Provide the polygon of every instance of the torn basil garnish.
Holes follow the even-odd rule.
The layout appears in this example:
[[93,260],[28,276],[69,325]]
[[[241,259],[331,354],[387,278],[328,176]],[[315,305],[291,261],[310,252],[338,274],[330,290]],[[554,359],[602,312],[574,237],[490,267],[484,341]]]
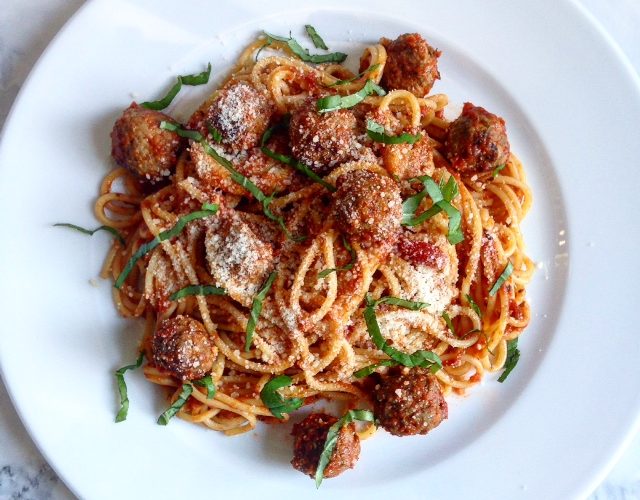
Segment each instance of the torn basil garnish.
[[469,294],[465,295],[467,301],[472,309],[479,317],[480,318],[482,318],[482,313],[479,306],[478,305]]
[[169,91],[162,99],[155,101],[147,101],[140,104],[144,108],[152,110],[162,110],[169,106],[180,91],[183,85],[194,86],[202,85],[208,83],[211,71],[211,63],[209,63],[207,69],[201,73],[189,75],[179,75],[176,82]]
[[384,127],[380,124],[368,118],[367,123],[367,135],[375,142],[391,145],[394,144],[413,144],[422,138],[422,134],[415,134],[403,133],[397,136],[386,134]]
[[171,295],[168,299],[173,301],[189,296],[196,296],[219,295],[226,295],[227,291],[223,288],[218,287],[209,285],[190,285],[179,290]]
[[182,389],[178,397],[169,408],[162,413],[159,417],[157,421],[158,425],[167,425],[170,419],[174,417],[178,412],[186,403],[193,391],[193,386],[189,383],[185,383],[182,385]]
[[352,270],[357,260],[357,256],[355,250],[351,246],[346,238],[343,235],[342,241],[345,248],[349,253],[351,258],[350,262],[344,266],[337,268],[325,269],[318,274],[318,279],[324,278],[333,272],[345,271]]
[[125,242],[124,238],[118,230],[110,226],[104,225],[98,227],[94,229],[87,229],[77,225],[69,223],[56,223],[52,225],[55,227],[65,227],[73,229],[80,232],[91,236],[98,231],[104,231],[108,232],[115,238],[124,246]]
[[303,61],[316,64],[332,62],[339,63],[343,62],[346,58],[347,54],[337,52],[326,54],[310,54],[309,51],[301,46],[298,41],[291,37],[290,38],[274,35],[264,32],[264,33],[267,38],[267,43],[274,41],[284,42],[294,54]]
[[346,96],[334,95],[324,97],[317,100],[316,105],[317,110],[321,113],[350,108],[361,102],[368,96],[374,93],[380,96],[386,95],[386,91],[372,80],[368,79],[362,89],[353,94],[348,95]]
[[514,269],[513,264],[509,261],[489,292],[489,295],[492,296],[496,294],[506,281],[512,273]]
[[249,351],[253,340],[253,336],[263,307],[263,302],[267,295],[273,283],[277,276],[277,272],[273,271],[269,276],[263,286],[253,300],[249,318],[247,323],[245,345],[245,352]]
[[194,385],[205,388],[207,391],[207,399],[214,399],[216,392],[216,388],[211,375],[208,375],[200,379],[192,381]]
[[305,29],[307,33],[311,39],[315,47],[321,49],[325,50],[329,50],[324,41],[317,32],[315,28],[311,25],[305,25]]
[[365,367],[361,369],[356,371],[353,375],[357,378],[363,378],[368,376],[372,374],[377,368],[382,367],[386,367],[397,366],[398,364],[397,362],[391,359],[383,360],[379,362]]
[[456,333],[452,322],[450,317],[446,311],[442,313],[442,316],[447,326],[447,327],[454,336],[456,336]]
[[514,338],[514,339],[507,341],[507,355],[504,367],[504,371],[498,379],[500,383],[504,382],[511,372],[515,367],[519,360],[520,356],[520,352],[517,346],[518,342],[518,338]]
[[374,71],[380,67],[380,64],[376,63],[353,77],[348,79],[342,79],[335,82],[326,86],[329,87],[340,86],[348,84],[353,82]]
[[296,410],[302,406],[305,401],[301,398],[294,398],[286,399],[277,391],[281,388],[290,386],[293,383],[291,377],[284,375],[280,375],[267,382],[260,393],[261,399],[265,405],[271,412],[273,416],[279,419],[283,419],[285,413],[290,413]]
[[144,358],[144,353],[140,353],[138,358],[135,364],[125,366],[119,369],[115,372],[121,404],[120,402],[120,408],[116,417],[116,422],[120,422],[126,420],[128,412],[129,406],[128,392],[126,383],[124,379],[124,375],[126,371],[137,369],[141,366]]

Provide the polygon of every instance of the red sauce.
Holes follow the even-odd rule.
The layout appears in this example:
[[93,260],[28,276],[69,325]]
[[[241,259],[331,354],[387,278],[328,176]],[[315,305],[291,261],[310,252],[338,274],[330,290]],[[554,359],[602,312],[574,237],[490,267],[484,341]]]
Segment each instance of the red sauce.
[[398,250],[401,257],[410,262],[417,265],[425,265],[440,270],[444,269],[446,261],[446,256],[442,250],[438,246],[426,241],[414,240],[406,238],[400,238],[398,245]]

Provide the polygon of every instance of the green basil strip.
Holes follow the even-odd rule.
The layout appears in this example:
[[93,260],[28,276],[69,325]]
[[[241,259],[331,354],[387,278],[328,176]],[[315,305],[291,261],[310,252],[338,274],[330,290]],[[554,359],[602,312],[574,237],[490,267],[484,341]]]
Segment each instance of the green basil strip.
[[263,302],[267,295],[274,281],[277,276],[277,272],[273,271],[269,276],[262,288],[254,298],[252,304],[249,320],[248,320],[246,329],[245,352],[249,351],[253,340],[253,336],[256,328],[263,305]]
[[127,277],[134,267],[137,261],[164,241],[172,238],[178,235],[184,228],[186,224],[194,220],[208,217],[215,214],[219,208],[216,204],[202,204],[202,210],[192,212],[179,218],[176,224],[171,228],[160,233],[152,240],[140,246],[140,247],[127,263],[115,282],[115,288],[120,289]]
[[474,312],[481,318],[482,318],[482,313],[480,308],[478,305],[469,294],[465,295],[467,301]]
[[232,180],[247,190],[262,204],[263,212],[268,218],[278,223],[278,224],[288,238],[294,241],[301,241],[305,237],[300,237],[294,238],[288,230],[282,217],[278,217],[270,210],[269,206],[273,199],[274,195],[266,196],[253,182],[236,170],[231,162],[219,154],[206,140],[199,132],[191,130],[187,130],[163,120],[160,124],[160,128],[176,132],[179,136],[188,138],[196,142],[200,143],[206,153],[213,158],[224,168],[231,174]]
[[492,296],[496,294],[502,286],[512,273],[514,269],[513,265],[509,260],[506,266],[501,274],[498,278],[493,286],[489,292],[489,295]]
[[315,28],[311,25],[305,25],[305,29],[307,33],[313,42],[315,48],[323,49],[324,50],[329,50],[324,41],[317,32]]
[[214,399],[216,392],[216,388],[213,382],[212,375],[208,375],[200,379],[193,381],[193,384],[200,387],[204,387],[207,391],[207,399]]
[[160,415],[157,421],[157,425],[167,425],[170,419],[174,417],[178,412],[186,403],[193,391],[193,386],[189,383],[184,383],[182,386],[182,390],[175,402],[166,410]]
[[273,133],[273,131],[279,126],[270,127],[263,135],[261,142],[261,151],[266,155],[271,158],[281,162],[291,167],[300,172],[315,182],[320,184],[331,192],[335,192],[336,188],[332,185],[324,180],[303,163],[290,156],[278,153],[268,148],[266,145]]
[[74,224],[68,223],[56,223],[52,225],[55,227],[65,227],[73,229],[80,232],[91,236],[98,231],[104,231],[108,232],[112,235],[124,246],[125,244],[125,239],[118,230],[112,227],[105,225],[100,226],[92,230],[81,227]]
[[210,124],[207,125],[207,126],[210,133],[214,141],[215,142],[219,144],[222,140],[222,136],[221,132]]
[[499,174],[506,166],[506,164],[501,164],[494,168],[492,175],[492,178],[495,179]]
[[378,95],[383,96],[387,92],[369,78],[366,82],[362,89],[355,93],[347,96],[333,95],[321,98],[317,100],[316,105],[317,110],[322,113],[342,109],[350,108],[363,101],[366,97],[375,92]]
[[358,410],[350,410],[334,424],[329,429],[318,464],[315,475],[315,479],[316,487],[319,488],[322,482],[324,476],[324,472],[331,459],[339,437],[340,430],[345,426],[355,421],[374,422],[374,413],[368,410],[356,409]]
[[267,36],[267,41],[273,40],[286,43],[292,52],[303,61],[317,64],[331,62],[341,63],[347,58],[347,54],[339,52],[324,54],[310,54],[308,50],[302,47],[295,39],[290,37],[288,38],[270,34],[266,32],[263,33]]
[[504,382],[511,372],[515,367],[519,360],[520,356],[520,352],[517,346],[518,342],[518,338],[514,338],[514,339],[507,341],[507,357],[505,363],[505,369],[497,381],[501,383]]
[[325,269],[318,274],[318,279],[324,278],[333,272],[346,271],[351,270],[354,266],[357,261],[357,255],[355,251],[351,246],[346,238],[343,235],[342,240],[345,248],[349,253],[351,259],[349,263],[342,267],[338,268]]
[[338,80],[335,82],[326,87],[331,87],[345,85],[353,82],[374,71],[380,67],[380,64],[376,63],[352,78],[342,80]]
[[143,108],[154,110],[162,110],[169,106],[173,100],[180,91],[183,85],[196,86],[208,83],[211,71],[211,63],[209,63],[207,69],[203,72],[197,74],[177,76],[177,81],[171,88],[164,98],[156,101],[147,101],[140,104]]
[[375,142],[391,145],[392,144],[413,144],[422,138],[422,134],[415,134],[403,133],[398,136],[386,135],[384,127],[380,124],[368,118],[366,127],[367,131],[367,135]]
[[448,328],[455,337],[456,333],[453,325],[451,319],[446,311],[442,313],[442,316]]
[[296,398],[284,399],[281,394],[276,391],[281,388],[290,386],[293,383],[291,377],[284,375],[280,375],[267,382],[261,391],[260,396],[264,404],[271,412],[273,416],[279,419],[283,419],[285,413],[290,413],[296,410],[302,406],[305,401],[301,398]]
[[259,49],[255,55],[254,60],[256,63],[258,60],[258,58],[261,52],[266,48],[270,46],[273,42],[273,40],[271,39],[267,39],[267,40]]
[[174,293],[168,299],[174,301],[189,296],[197,296],[220,295],[226,295],[227,293],[224,288],[217,287],[209,285],[191,285],[181,289]]
[[120,408],[114,421],[119,422],[126,420],[129,407],[128,393],[124,375],[126,371],[137,369],[141,367],[144,357],[144,353],[141,352],[135,364],[125,366],[119,369],[115,372],[121,404],[120,402]]
[[366,306],[363,313],[368,332],[377,348],[386,354],[393,360],[401,365],[409,367],[419,367],[428,368],[434,373],[442,368],[442,363],[438,355],[430,351],[419,350],[411,354],[404,353],[390,346],[385,340],[381,333],[375,312],[376,305],[383,303],[393,304],[402,307],[407,307],[413,310],[418,310],[423,308],[425,303],[408,301],[392,297],[385,297],[373,302],[367,294],[366,299]]
[[352,374],[357,378],[363,378],[368,376],[375,372],[377,368],[385,366],[386,367],[396,366],[399,364],[395,361],[390,359],[388,360],[383,360],[379,362],[365,367],[357,371]]

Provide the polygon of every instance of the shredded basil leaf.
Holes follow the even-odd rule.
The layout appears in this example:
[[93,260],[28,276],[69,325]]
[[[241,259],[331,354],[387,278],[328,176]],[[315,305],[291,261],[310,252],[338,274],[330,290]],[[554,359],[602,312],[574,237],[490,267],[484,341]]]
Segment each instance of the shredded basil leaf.
[[126,371],[137,369],[141,366],[144,358],[144,353],[141,352],[135,364],[125,366],[119,369],[115,372],[121,404],[120,402],[120,408],[115,419],[116,423],[126,420],[129,407],[128,393],[124,375]]
[[474,312],[481,318],[482,318],[482,313],[480,308],[478,305],[469,294],[465,295],[467,301]]
[[198,74],[177,76],[177,81],[171,88],[164,98],[156,101],[147,101],[140,104],[143,108],[154,110],[162,110],[169,106],[181,89],[183,85],[196,86],[208,83],[211,71],[211,63],[209,63],[207,69],[205,71]]
[[390,359],[388,360],[383,360],[379,362],[365,367],[357,371],[352,374],[357,378],[363,378],[372,374],[377,368],[385,366],[386,367],[396,366],[399,364],[395,361]]
[[291,377],[284,375],[280,375],[267,382],[261,391],[260,395],[261,399],[265,405],[271,412],[273,416],[279,419],[284,419],[284,413],[290,413],[296,410],[302,406],[305,401],[301,398],[296,398],[284,399],[282,395],[276,391],[281,388],[289,386],[293,383]]
[[324,472],[331,459],[338,441],[340,430],[345,426],[355,421],[372,422],[375,420],[373,412],[366,410],[359,409],[355,410],[350,410],[341,418],[329,428],[315,474],[315,479],[316,487],[319,488],[322,482],[324,476]]
[[331,87],[345,85],[353,82],[361,78],[365,75],[374,71],[380,67],[380,64],[376,63],[363,71],[357,75],[351,78],[342,80],[338,80],[335,82],[326,86]]
[[320,49],[329,50],[324,41],[317,32],[315,28],[311,25],[305,25],[306,32],[312,40],[315,47]]
[[105,225],[100,226],[92,230],[81,227],[74,224],[68,223],[56,223],[52,225],[55,227],[65,227],[73,229],[80,232],[91,236],[98,231],[105,231],[110,233],[115,238],[124,246],[125,244],[125,239],[118,230],[112,227]]
[[255,330],[263,306],[263,302],[267,295],[277,275],[275,271],[270,274],[262,288],[254,298],[252,304],[249,320],[248,320],[246,329],[245,352],[249,351],[252,343]]
[[385,133],[384,127],[380,124],[368,118],[366,127],[367,131],[367,135],[375,142],[386,144],[413,144],[422,138],[422,134],[415,134],[403,133],[398,136],[393,136]]
[[256,54],[254,58],[254,61],[257,62],[260,54],[264,49],[270,46],[273,42],[273,40],[271,39],[267,39],[267,40],[259,49]]
[[193,381],[193,384],[200,387],[204,387],[207,391],[207,399],[214,399],[216,392],[216,388],[213,382],[212,375],[208,375],[200,379]]
[[489,292],[489,295],[492,296],[496,294],[512,273],[514,268],[513,264],[509,261],[501,274],[498,278],[493,286]]
[[317,100],[316,105],[317,110],[322,113],[342,109],[350,108],[363,101],[366,97],[375,92],[377,94],[381,96],[385,95],[386,91],[372,80],[368,79],[362,89],[355,93],[345,96],[335,95],[327,96]]
[[171,295],[168,299],[173,301],[189,296],[196,296],[219,295],[226,295],[226,289],[209,285],[190,285],[179,290]]
[[456,333],[453,325],[451,319],[446,311],[442,313],[442,316],[448,328],[455,337]]
[[355,250],[351,246],[346,238],[343,235],[342,240],[345,248],[349,252],[351,259],[349,263],[342,267],[338,268],[325,269],[318,274],[318,279],[324,278],[333,272],[344,271],[351,270],[354,266],[357,260],[357,256]]
[[501,164],[494,168],[492,175],[492,178],[495,179],[499,174],[506,166],[506,164]]
[[287,44],[290,50],[303,61],[317,64],[331,62],[341,63],[347,58],[347,54],[339,52],[324,54],[310,54],[309,51],[301,46],[298,41],[291,37],[288,38],[270,34],[264,31],[268,41],[271,40],[279,41]]
[[219,144],[222,140],[222,136],[221,132],[210,124],[207,125],[210,134],[215,142]]
[[385,340],[381,333],[375,312],[375,308],[378,304],[385,303],[408,308],[412,310],[419,310],[426,306],[426,303],[409,301],[393,297],[384,297],[374,302],[367,294],[366,299],[366,306],[363,313],[368,332],[377,348],[386,354],[394,361],[401,365],[409,367],[419,367],[428,368],[434,373],[442,368],[442,363],[438,355],[430,351],[419,350],[411,354],[404,353],[390,346]]
[[152,240],[140,246],[136,253],[131,257],[118,277],[114,285],[116,289],[120,289],[129,274],[134,267],[137,261],[160,244],[161,242],[172,238],[178,235],[184,228],[186,224],[194,220],[205,218],[215,214],[219,208],[216,204],[202,204],[202,210],[193,212],[179,218],[176,224],[171,228],[160,233]]
[[183,383],[181,392],[175,402],[166,410],[160,415],[157,421],[157,425],[167,425],[170,419],[174,417],[178,412],[186,403],[193,391],[193,386],[189,383]]
[[[409,180],[412,181],[419,181],[423,183],[424,189],[419,193],[410,197],[404,201],[402,206],[403,212],[402,225],[411,226],[419,225],[442,211],[446,213],[449,219],[448,229],[448,233],[447,237],[450,243],[457,244],[464,240],[461,223],[461,213],[450,202],[459,194],[458,187],[452,175],[446,183],[439,186],[430,176],[426,175]],[[417,216],[416,212],[422,200],[428,194],[433,202],[433,206]]]
[[518,342],[518,338],[514,338],[514,339],[507,341],[507,357],[505,363],[505,369],[497,381],[501,383],[504,382],[511,372],[515,367],[519,360],[520,356],[520,352],[517,346]]

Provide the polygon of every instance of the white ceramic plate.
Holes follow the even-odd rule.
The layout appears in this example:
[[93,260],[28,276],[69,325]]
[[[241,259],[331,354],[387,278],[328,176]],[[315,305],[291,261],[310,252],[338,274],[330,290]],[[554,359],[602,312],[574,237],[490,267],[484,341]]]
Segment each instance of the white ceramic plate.
[[[640,271],[635,253],[640,243],[636,196],[640,184],[638,124],[640,113],[640,85],[615,48],[572,2],[424,2],[364,0],[349,3],[325,0],[314,6],[286,0],[275,0],[259,6],[248,0],[226,5],[201,0],[186,5],[170,0],[93,0],[78,13],[51,45],[27,81],[6,125],[0,156],[0,211],[2,215],[0,360],[4,378],[21,418],[39,447],[71,489],[84,498],[148,497],[167,498],[226,494],[278,499],[304,495],[337,498],[374,498],[408,495],[420,498],[566,498],[586,494],[601,480],[637,426],[640,409],[639,345],[634,314],[640,299],[636,282]],[[110,283],[96,280],[109,239],[100,233],[92,238],[50,226],[60,220],[93,227],[92,205],[101,178],[110,167],[108,134],[117,115],[132,101],[162,96],[176,74],[195,72],[211,60],[216,78],[205,88],[187,89],[169,111],[183,119],[215,85],[244,44],[261,29],[299,34],[304,23],[314,24],[331,47],[356,53],[363,43],[416,30],[443,51],[436,92],[447,92],[453,101],[478,103],[506,118],[513,149],[525,163],[536,199],[524,228],[530,254],[541,266],[529,291],[534,318],[521,341],[521,362],[504,385],[489,379],[465,398],[450,398],[450,419],[427,437],[397,439],[382,433],[365,442],[356,469],[324,483],[317,493],[311,480],[289,467],[291,444],[285,426],[262,427],[249,435],[231,439],[178,420],[163,428],[154,423],[166,402],[138,373],[128,375],[131,409],[126,423],[114,424],[117,403],[113,369],[133,361],[140,328],[115,316],[110,297]]]

